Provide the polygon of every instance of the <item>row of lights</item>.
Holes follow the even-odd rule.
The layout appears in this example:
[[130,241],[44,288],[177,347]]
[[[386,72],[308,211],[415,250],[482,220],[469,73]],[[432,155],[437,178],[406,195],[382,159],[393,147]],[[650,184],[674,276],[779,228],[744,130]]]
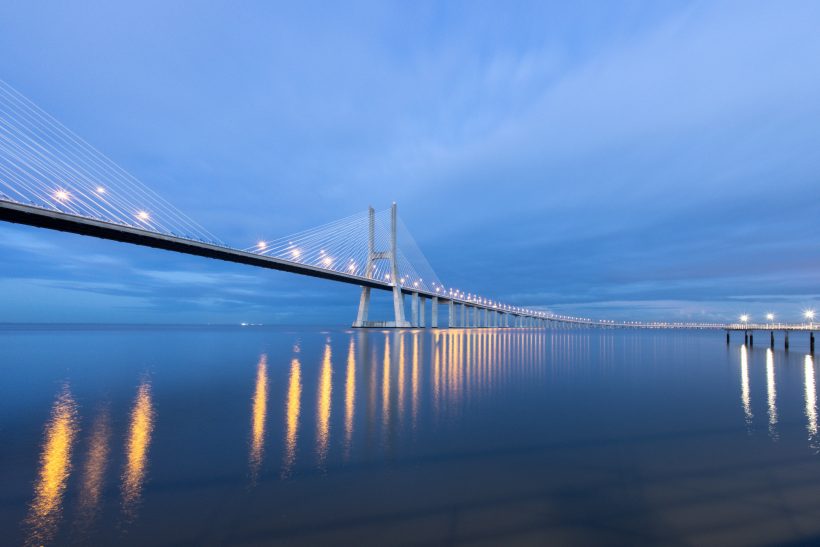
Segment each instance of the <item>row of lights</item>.
[[[61,203],[66,203],[72,199],[71,194],[67,191],[62,189],[58,189],[53,192],[53,198]],[[147,222],[150,220],[150,215],[147,211],[141,210],[136,212],[134,216],[140,221]],[[95,190],[96,193],[102,195],[107,192],[106,188],[102,186],[97,186]]]
[[[445,293],[451,297],[466,301],[489,306],[505,310],[531,314],[535,314],[547,317],[548,314],[529,309],[514,307],[471,294],[467,294],[457,289],[446,289],[445,287],[438,285],[434,282],[433,285],[437,294]],[[333,263],[333,259],[323,250],[319,250],[321,264],[329,269]],[[289,241],[291,257],[298,260],[302,252]],[[257,242],[256,248],[260,252],[265,252],[268,248],[268,242],[261,240]],[[347,269],[351,272],[355,272],[356,268],[356,262],[351,258]],[[423,282],[423,278],[419,278],[412,282],[413,287],[418,288]],[[406,285],[409,281],[406,277],[401,277],[398,282],[402,285]],[[385,273],[385,280],[390,282],[391,278],[391,273]]]
[[[813,323],[815,316],[815,311],[810,309],[809,310],[805,310],[803,314],[804,318]],[[742,323],[748,323],[750,320],[750,314],[742,314],[739,318]],[[775,318],[775,314],[771,313],[766,313],[766,319],[768,323],[774,322]]]

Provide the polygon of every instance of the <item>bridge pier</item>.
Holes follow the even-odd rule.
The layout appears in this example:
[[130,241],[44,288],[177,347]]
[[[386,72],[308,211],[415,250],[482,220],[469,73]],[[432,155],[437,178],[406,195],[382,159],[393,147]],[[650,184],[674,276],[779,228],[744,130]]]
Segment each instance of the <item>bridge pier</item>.
[[749,346],[752,347],[753,345],[753,330],[749,335]]
[[789,349],[789,333],[787,329],[785,332],[784,344],[784,348],[787,352]]
[[774,330],[770,331],[770,347],[773,349],[775,345],[775,341]]
[[467,326],[466,319],[466,304],[461,302],[460,307],[460,322],[459,326],[463,328]]
[[814,355],[815,347],[815,341],[814,332],[810,332],[810,353]]
[[448,303],[448,328],[454,328],[456,319],[455,308],[455,304],[451,299]]
[[415,291],[411,296],[411,327],[419,327],[419,294]]
[[426,297],[420,297],[419,302],[419,327],[425,328],[425,319]]
[[431,302],[431,328],[438,328],[438,297],[434,296]]

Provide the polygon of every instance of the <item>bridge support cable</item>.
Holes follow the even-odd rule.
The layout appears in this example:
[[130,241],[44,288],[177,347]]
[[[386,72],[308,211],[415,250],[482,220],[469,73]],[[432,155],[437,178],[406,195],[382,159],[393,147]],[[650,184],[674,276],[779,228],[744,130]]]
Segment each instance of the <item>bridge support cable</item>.
[[222,244],[216,237],[173,206],[6,83],[0,80],[0,200],[32,206],[51,211],[58,211],[78,216],[214,244]]

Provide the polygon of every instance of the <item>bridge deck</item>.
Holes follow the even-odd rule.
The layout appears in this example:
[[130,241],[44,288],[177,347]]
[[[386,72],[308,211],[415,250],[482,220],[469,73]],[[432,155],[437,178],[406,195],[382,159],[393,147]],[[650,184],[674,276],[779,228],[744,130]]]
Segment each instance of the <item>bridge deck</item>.
[[[288,272],[391,292],[394,286],[387,282],[273,257],[257,254],[212,243],[195,240],[62,212],[0,199],[0,221],[4,221],[105,239],[269,269]],[[482,309],[486,309],[523,317],[529,317],[571,325],[610,328],[703,329],[726,330],[815,330],[813,325],[782,325],[646,322],[623,322],[600,320],[588,320],[540,312],[534,313],[482,304],[450,295],[403,287],[402,292],[409,295],[414,294],[428,298],[436,297],[443,302],[452,302]]]

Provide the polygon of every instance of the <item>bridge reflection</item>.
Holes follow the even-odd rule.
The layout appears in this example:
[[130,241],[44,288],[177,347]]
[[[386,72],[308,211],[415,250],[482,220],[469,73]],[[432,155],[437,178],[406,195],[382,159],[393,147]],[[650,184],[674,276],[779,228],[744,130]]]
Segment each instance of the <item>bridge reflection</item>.
[[[247,486],[248,473],[253,484],[331,472],[337,467],[386,460],[405,454],[419,444],[455,425],[475,418],[474,411],[486,403],[518,397],[523,385],[548,387],[561,384],[570,388],[592,376],[625,378],[632,372],[630,360],[617,360],[624,347],[634,354],[628,338],[582,332],[492,329],[452,329],[432,331],[360,331],[323,335],[320,344],[302,352],[297,343],[292,354],[279,358],[269,350],[249,354],[234,414],[229,414],[231,428],[249,444],[223,449],[236,456],[237,468],[225,470],[226,476]],[[106,475],[121,468],[119,491],[112,487],[114,500],[120,496],[120,514],[126,523],[134,520],[143,501],[153,443],[157,418],[151,380],[144,376],[139,382],[126,419],[117,420],[112,405],[97,405],[88,417],[90,424],[80,427],[79,408],[67,384],[55,395],[43,435],[34,490],[25,523],[29,545],[53,542],[62,520],[71,521],[82,531],[105,511]],[[789,357],[770,349],[759,351],[741,345],[728,354],[731,362],[730,405],[750,437],[768,437],[781,443],[796,442],[820,454],[815,364],[811,355]],[[659,363],[675,349],[674,344],[642,341]],[[76,513],[63,513],[65,500],[75,500]],[[265,459],[274,459],[273,472],[266,472]]]

